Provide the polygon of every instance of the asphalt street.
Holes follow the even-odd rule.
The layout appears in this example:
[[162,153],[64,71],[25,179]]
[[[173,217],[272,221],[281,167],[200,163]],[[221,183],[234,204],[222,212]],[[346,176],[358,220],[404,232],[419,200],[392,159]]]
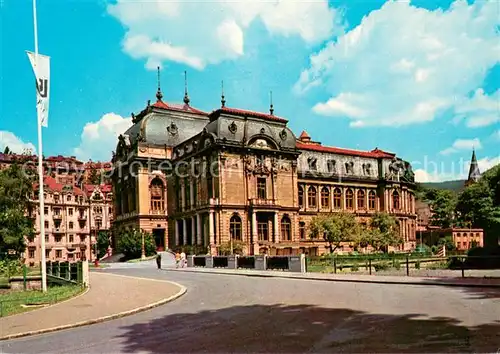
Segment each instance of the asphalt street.
[[70,330],[0,342],[1,353],[120,353],[271,352],[275,353],[308,352],[495,352],[500,349],[500,290],[433,286],[346,283],[189,273],[156,270],[152,267],[132,266],[105,271],[126,275],[171,280],[188,287],[187,294],[173,302],[146,312],[116,320]]

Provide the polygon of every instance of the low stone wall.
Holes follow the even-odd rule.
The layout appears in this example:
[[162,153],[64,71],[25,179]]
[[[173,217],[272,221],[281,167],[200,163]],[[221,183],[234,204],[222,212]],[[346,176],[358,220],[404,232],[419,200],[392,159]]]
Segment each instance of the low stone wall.
[[[42,288],[42,277],[40,276],[28,276],[26,279],[26,290],[41,290]],[[24,290],[24,278],[21,276],[14,276],[9,279],[9,282],[11,290],[18,290],[20,291]]]
[[241,257],[242,261],[239,265],[240,256],[235,255],[227,256],[197,256],[189,255],[187,261],[188,267],[220,268],[233,269],[244,269],[267,270],[279,270],[304,273],[306,272],[306,259],[304,254],[293,256],[270,256],[266,255],[250,256]]

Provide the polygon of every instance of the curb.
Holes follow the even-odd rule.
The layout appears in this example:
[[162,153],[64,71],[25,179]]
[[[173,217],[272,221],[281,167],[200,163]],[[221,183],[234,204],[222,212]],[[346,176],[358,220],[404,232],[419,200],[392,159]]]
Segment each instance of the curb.
[[[177,293],[165,299],[143,306],[130,310],[111,315],[106,316],[95,319],[79,322],[71,324],[53,327],[40,330],[19,333],[6,336],[0,338],[1,341],[24,337],[31,336],[53,332],[62,330],[75,328],[99,323],[124,317],[151,309],[163,305],[180,297],[187,292],[187,288],[175,282],[168,281],[164,281],[178,286],[180,289]],[[154,280],[156,279],[140,278],[139,279]]]
[[301,280],[317,281],[338,282],[364,283],[377,284],[413,285],[430,286],[464,287],[477,288],[496,288],[500,289],[500,284],[485,284],[463,283],[441,282],[441,283],[424,280],[419,282],[415,281],[404,282],[402,281],[380,280],[358,279],[325,278],[310,278],[298,276],[285,276],[277,274],[262,274],[240,273],[230,273],[214,271],[202,271],[194,270],[184,271],[180,269],[162,269],[168,271],[191,273],[215,274],[219,275],[240,276],[268,278],[294,279]]

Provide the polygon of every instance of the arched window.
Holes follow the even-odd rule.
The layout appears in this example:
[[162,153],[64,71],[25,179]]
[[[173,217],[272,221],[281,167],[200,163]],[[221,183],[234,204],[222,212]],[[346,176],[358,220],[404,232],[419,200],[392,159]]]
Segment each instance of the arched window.
[[292,240],[291,233],[291,222],[289,217],[285,215],[282,219],[281,222],[281,239],[286,241],[290,241]]
[[400,209],[400,198],[399,193],[395,190],[392,195],[393,203],[393,209],[398,210]]
[[150,193],[151,211],[162,212],[164,211],[165,192],[165,188],[163,183],[160,178],[157,177],[153,179],[150,185]]
[[365,204],[365,191],[363,190],[358,190],[357,195],[357,208],[360,209],[365,209],[366,205]]
[[352,210],[354,207],[354,192],[351,190],[353,189],[347,189],[346,194],[345,192],[346,204],[345,202],[346,209]]
[[376,208],[376,195],[374,191],[370,191],[368,197],[368,205],[370,210],[375,210]]
[[329,208],[330,204],[330,192],[328,188],[329,187],[323,187],[321,190],[321,207],[324,208]]
[[236,240],[242,240],[242,225],[241,218],[237,215],[233,215],[230,220],[230,233],[231,239]]
[[341,209],[342,203],[341,204],[342,196],[342,192],[340,188],[335,188],[333,194],[333,205],[335,209]]
[[312,208],[316,208],[317,206],[317,193],[316,188],[311,186],[311,187],[308,188],[308,207]]
[[299,186],[298,191],[298,203],[300,208],[303,208],[304,206],[304,191],[302,186]]

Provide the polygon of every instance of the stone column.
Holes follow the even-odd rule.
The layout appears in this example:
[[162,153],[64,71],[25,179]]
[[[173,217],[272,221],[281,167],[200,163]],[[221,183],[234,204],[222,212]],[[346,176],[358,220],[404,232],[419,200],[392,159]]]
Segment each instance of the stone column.
[[211,244],[215,244],[216,242],[214,238],[214,212],[215,211],[211,210],[209,212],[209,243]]
[[179,244],[179,226],[178,224],[179,220],[175,220],[175,225],[174,223],[175,231],[175,245],[178,246]]
[[255,244],[256,241],[257,243],[257,222],[256,213],[254,210],[252,213],[251,234],[251,238]]
[[194,208],[194,203],[195,203],[194,199],[194,195],[193,188],[194,190],[194,185],[192,180],[190,180],[190,208]]
[[304,194],[303,192],[304,202],[304,210],[308,210],[309,205],[308,204],[308,186],[309,185],[305,184],[303,186],[304,190],[303,188]]
[[274,241],[275,243],[279,243],[280,242],[279,227],[278,228],[279,223],[278,212],[275,212],[274,215],[274,219],[273,223],[274,229]]
[[196,215],[197,221],[197,243],[198,245],[202,245],[203,243],[203,238],[202,240],[203,234],[202,229],[201,216],[198,212]]
[[183,219],[183,233],[182,238],[184,246],[185,245],[187,240],[187,220],[185,219]]
[[197,243],[197,234],[195,218],[193,215],[191,218],[191,226],[192,238],[191,236],[192,245],[198,244]]

